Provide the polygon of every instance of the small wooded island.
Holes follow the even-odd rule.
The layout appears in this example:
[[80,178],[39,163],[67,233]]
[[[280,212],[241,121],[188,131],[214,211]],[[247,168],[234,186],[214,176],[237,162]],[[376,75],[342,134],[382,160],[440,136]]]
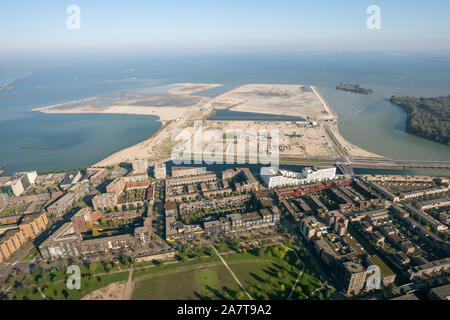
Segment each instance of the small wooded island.
[[336,89],[341,90],[357,93],[364,94],[371,94],[373,91],[370,89],[362,87],[360,84],[344,83],[341,82],[336,88]]
[[450,94],[449,96],[445,96],[430,98],[402,97],[392,96],[390,101],[403,109],[407,113],[406,126],[405,128],[406,132],[444,144],[450,145]]

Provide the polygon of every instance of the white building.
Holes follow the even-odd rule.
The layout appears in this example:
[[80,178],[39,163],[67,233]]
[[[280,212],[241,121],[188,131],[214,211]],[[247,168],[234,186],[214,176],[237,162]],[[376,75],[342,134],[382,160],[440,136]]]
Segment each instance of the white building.
[[0,186],[1,191],[7,194],[11,197],[14,196],[19,196],[25,191],[24,187],[20,178],[3,177],[6,179],[1,179],[4,181],[1,181]]
[[34,184],[37,176],[37,171],[31,171],[29,172],[19,172],[15,173],[13,177],[3,177],[0,180],[0,188],[2,192],[6,193],[10,196],[19,196],[23,193],[33,184]]
[[26,172],[19,172],[14,175],[19,176],[25,175],[27,177],[29,184],[35,184],[35,183],[37,176],[38,176],[36,171],[30,171]]
[[319,181],[330,180],[334,179],[336,175],[336,167],[334,167],[322,169],[311,168],[307,167],[302,170],[302,173],[304,177],[308,180],[308,183]]
[[336,175],[336,169],[335,167],[323,169],[309,168],[304,168],[301,173],[291,171],[277,168],[273,167],[261,167],[260,174],[262,179],[267,187],[271,188],[283,186],[296,185],[304,184],[334,179]]
[[290,171],[284,170],[278,170],[278,168],[272,167],[261,167],[260,174],[262,179],[268,188],[273,188],[279,186],[305,184],[305,180],[301,174]]

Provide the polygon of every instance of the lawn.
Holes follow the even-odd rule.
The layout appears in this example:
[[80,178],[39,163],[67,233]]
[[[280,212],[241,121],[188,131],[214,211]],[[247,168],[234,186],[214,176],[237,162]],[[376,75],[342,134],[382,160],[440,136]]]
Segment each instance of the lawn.
[[208,296],[210,293],[210,288],[216,289],[217,290],[220,288],[219,285],[217,272],[215,268],[206,268],[208,269],[204,269],[196,271],[196,276],[199,287],[199,291],[202,296]]
[[6,217],[11,216],[18,215],[23,213],[23,209],[24,207],[20,205],[16,206],[11,206],[6,208],[2,211],[0,213],[0,217]]
[[132,299],[143,300],[152,300],[167,299],[171,300],[188,299],[199,299],[203,300],[216,299],[231,299],[240,289],[225,267],[218,260],[207,262],[206,265],[204,260],[199,260],[186,266],[186,263],[169,266],[164,266],[158,271],[159,267],[151,268],[153,272],[149,272],[144,274],[145,279],[136,281]]
[[[199,299],[203,300],[214,299],[247,299],[229,272],[216,256],[205,259],[200,259],[187,262],[161,266],[148,269],[138,270],[138,274],[134,275],[135,287],[132,299],[167,299],[171,300],[184,299]],[[261,257],[255,253],[236,253],[223,255],[224,259],[243,285],[249,292],[252,297],[258,299],[287,299],[302,267],[295,265],[296,258],[293,252],[278,248],[273,255],[269,247]],[[305,272],[299,280],[299,286],[294,292],[292,299],[301,299],[308,298],[313,290],[320,287],[319,280]]]
[[[114,282],[127,280],[129,272],[122,272],[99,276],[92,276],[86,275],[82,277],[80,289],[68,290],[65,279],[56,279],[51,282],[40,284],[39,287],[44,294],[51,300],[79,300],[88,293],[106,286]],[[12,300],[42,300],[43,298],[36,286],[18,288],[15,292],[10,294],[8,298]]]
[[21,261],[28,261],[32,259],[37,256],[38,252],[36,248],[32,248],[29,253],[22,258]]

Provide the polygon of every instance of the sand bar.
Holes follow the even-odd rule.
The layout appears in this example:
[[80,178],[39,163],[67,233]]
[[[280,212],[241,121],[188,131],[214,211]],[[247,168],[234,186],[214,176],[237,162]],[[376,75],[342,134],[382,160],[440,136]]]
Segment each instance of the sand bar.
[[[34,109],[36,111],[51,113],[100,113],[150,115],[158,116],[163,125],[153,136],[135,145],[119,151],[98,162],[95,166],[109,166],[129,161],[134,158],[146,158],[152,161],[163,159],[168,160],[174,147],[181,142],[173,139],[180,130],[185,130],[189,135],[193,135],[193,120],[203,120],[203,131],[210,129],[218,130],[225,134],[227,130],[265,130],[278,129],[280,134],[280,157],[297,158],[326,158],[335,161],[339,156],[334,143],[327,132],[327,127],[349,157],[380,158],[382,157],[352,144],[343,138],[339,132],[337,115],[322,97],[316,87],[303,85],[259,84],[249,84],[238,87],[213,98],[197,96],[191,96],[191,94],[220,86],[219,84],[206,84],[180,83],[166,93],[146,98],[117,101],[105,106],[95,106],[90,104],[93,98],[85,100],[84,105],[63,104]],[[215,109],[229,109],[233,111],[269,114],[299,117],[306,120],[302,122],[282,121],[218,121],[206,120]],[[224,144],[220,141],[203,141],[202,146]]]

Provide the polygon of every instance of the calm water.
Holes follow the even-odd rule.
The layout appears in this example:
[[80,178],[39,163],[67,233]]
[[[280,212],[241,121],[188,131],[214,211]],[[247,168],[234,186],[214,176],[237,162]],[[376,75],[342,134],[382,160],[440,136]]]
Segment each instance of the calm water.
[[[314,84],[337,113],[341,121],[340,128],[344,137],[350,141],[373,152],[397,159],[450,160],[450,147],[410,135],[403,131],[406,116],[401,109],[387,101],[391,95],[434,96],[450,94],[450,60],[448,56],[435,57],[423,55],[406,56],[390,55],[364,55],[336,54],[330,55],[265,56],[258,55],[224,56],[199,56],[152,58],[123,58],[119,60],[104,60],[30,70],[32,74],[13,83],[15,90],[0,92],[0,97],[19,94],[20,96],[0,99],[0,165],[11,162],[4,171],[36,169],[40,170],[59,169],[84,166],[93,163],[118,150],[144,140],[160,127],[155,117],[112,115],[53,115],[30,112],[32,108],[96,96],[107,95],[118,91],[150,87],[162,87],[179,82],[224,83],[222,87],[211,89],[196,95],[215,96],[242,84],[251,83]],[[374,91],[373,95],[361,95],[335,90],[335,86],[340,82],[358,82]],[[59,147],[57,151],[19,149],[23,145],[33,145]],[[6,79],[17,77],[18,73],[0,73],[1,83],[9,83]],[[140,80],[124,80],[136,77]]]
[[221,109],[215,111],[215,115],[211,116],[208,120],[219,120],[242,121],[298,121],[305,121],[304,118],[279,115],[273,115],[257,113],[232,111],[228,109]]

